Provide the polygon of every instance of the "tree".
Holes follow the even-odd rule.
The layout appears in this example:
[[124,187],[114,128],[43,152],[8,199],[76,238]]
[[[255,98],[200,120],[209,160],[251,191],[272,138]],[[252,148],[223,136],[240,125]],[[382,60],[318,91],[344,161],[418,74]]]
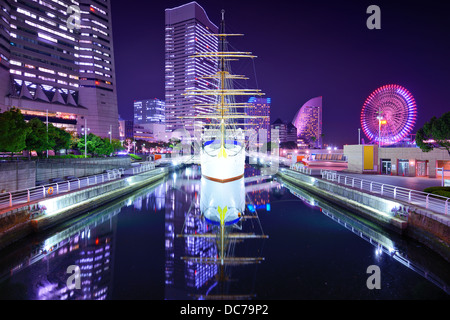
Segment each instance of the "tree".
[[72,143],[72,135],[68,132],[63,129],[56,127],[51,124],[49,124],[49,138],[55,142],[53,149],[55,152],[59,152],[62,149],[69,149]]
[[[92,154],[96,156],[103,155],[110,155],[114,151],[113,147],[108,138],[103,139],[95,134],[89,133],[86,138],[87,142],[87,153]],[[78,141],[78,149],[84,153],[85,147],[85,137],[83,134]]]
[[119,139],[112,139],[112,140],[111,144],[114,151],[114,152],[123,150],[125,149],[122,143]]
[[440,118],[433,117],[429,122],[425,123],[423,127],[418,130],[416,134],[416,143],[419,148],[424,152],[429,152],[434,149],[446,149],[450,156],[450,112],[448,112],[443,114]]
[[29,129],[20,110],[15,108],[11,108],[11,109],[0,114],[0,151],[13,153],[16,152],[20,152],[26,149],[26,139]]
[[114,151],[113,145],[110,142],[109,138],[103,138],[98,137],[100,140],[98,144],[96,149],[94,150],[94,154],[97,155],[105,156],[106,155],[111,155]]
[[26,149],[31,152],[32,151],[36,151],[39,157],[41,156],[43,151],[49,150],[54,148],[55,142],[52,136],[50,136],[50,126],[49,129],[49,133],[47,133],[47,125],[43,123],[39,118],[34,118],[28,121],[27,125],[29,129],[28,133],[26,137]]

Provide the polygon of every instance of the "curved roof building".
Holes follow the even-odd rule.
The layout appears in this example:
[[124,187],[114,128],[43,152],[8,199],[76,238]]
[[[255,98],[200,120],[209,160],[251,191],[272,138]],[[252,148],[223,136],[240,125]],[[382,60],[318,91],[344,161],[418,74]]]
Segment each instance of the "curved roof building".
[[296,114],[292,122],[292,123],[297,129],[297,136],[303,139],[313,147],[322,148],[322,95],[309,100],[302,106]]

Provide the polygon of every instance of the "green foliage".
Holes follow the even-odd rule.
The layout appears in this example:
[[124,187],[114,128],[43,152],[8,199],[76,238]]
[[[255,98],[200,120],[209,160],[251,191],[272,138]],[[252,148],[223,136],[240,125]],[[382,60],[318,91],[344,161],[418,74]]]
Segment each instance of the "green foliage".
[[55,144],[53,150],[58,151],[62,149],[69,149],[71,145],[72,141],[72,135],[68,132],[63,129],[56,127],[51,124],[49,124],[49,139],[53,140]]
[[8,111],[6,111],[0,114],[0,151],[7,152],[20,152],[26,149],[26,139],[29,129],[20,110],[15,108],[13,108]]
[[[96,156],[101,156],[110,155],[114,150],[113,145],[110,143],[109,138],[103,138],[91,133],[86,136],[87,146],[87,153]],[[85,151],[85,137],[83,134],[78,141],[77,146],[80,151],[83,152]]]
[[447,112],[439,118],[433,117],[429,122],[425,123],[423,127],[418,130],[416,134],[416,143],[419,148],[424,152],[429,152],[435,148],[440,149],[446,149],[450,156],[450,112]]
[[130,157],[135,160],[142,160],[142,158],[134,154],[129,154]]
[[112,143],[111,144],[114,151],[118,151],[123,150],[125,149],[121,141],[117,139],[112,139]]
[[424,189],[424,192],[429,193],[446,197],[449,197],[450,199],[450,187],[431,187]]
[[26,149],[30,151],[34,150],[40,155],[44,151],[55,148],[55,140],[50,135],[50,125],[49,128],[49,133],[47,133],[47,126],[42,121],[37,118],[34,118],[28,121],[27,125],[29,129],[28,133],[26,137]]

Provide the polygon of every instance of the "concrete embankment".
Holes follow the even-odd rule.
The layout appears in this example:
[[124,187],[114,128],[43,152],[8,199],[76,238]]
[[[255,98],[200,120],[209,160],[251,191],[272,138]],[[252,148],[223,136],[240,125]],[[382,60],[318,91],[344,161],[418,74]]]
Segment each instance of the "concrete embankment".
[[[397,232],[417,240],[439,254],[445,259],[450,262],[450,227],[450,218],[430,211],[401,201],[385,198],[379,195],[369,194],[348,186],[344,186],[296,172],[288,169],[282,169],[277,173],[280,177],[324,199],[328,200],[381,226]],[[409,207],[411,211],[407,219],[398,217],[392,214],[392,208]]]
[[[71,192],[63,195],[27,204],[2,213],[2,219],[9,219],[9,221],[2,221],[7,225],[11,226],[0,231],[0,248],[4,247],[34,232],[38,232],[45,229],[52,227],[117,199],[133,192],[152,183],[157,183],[167,175],[168,171],[162,168],[157,169],[136,175],[123,178],[117,180]],[[35,218],[31,216],[37,214]]]

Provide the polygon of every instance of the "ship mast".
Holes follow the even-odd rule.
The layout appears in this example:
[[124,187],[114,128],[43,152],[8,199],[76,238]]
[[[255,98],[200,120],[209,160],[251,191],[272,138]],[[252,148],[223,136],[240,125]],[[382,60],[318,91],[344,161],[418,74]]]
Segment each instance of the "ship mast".
[[214,112],[200,112],[194,116],[182,117],[199,120],[204,119],[215,119],[217,123],[202,123],[206,126],[213,126],[215,125],[220,127],[220,150],[218,156],[226,156],[226,132],[227,126],[234,127],[241,125],[251,125],[235,122],[239,119],[256,118],[268,118],[265,116],[252,116],[248,115],[244,112],[238,112],[237,109],[253,108],[252,103],[236,103],[233,97],[238,96],[261,96],[265,95],[259,89],[234,89],[231,83],[234,80],[243,80],[248,79],[246,76],[230,74],[228,66],[229,62],[241,58],[257,58],[250,52],[232,52],[227,50],[227,37],[234,36],[242,36],[242,34],[227,34],[225,28],[225,10],[222,10],[220,28],[218,34],[207,33],[205,36],[213,36],[218,38],[218,51],[204,52],[199,51],[190,58],[203,58],[217,61],[218,65],[218,72],[213,75],[204,75],[199,78],[204,79],[216,79],[219,83],[216,89],[194,89],[186,90],[184,96],[213,96],[217,97],[216,103],[206,104],[196,104],[193,108],[210,109]]
[[[225,101],[225,95],[221,94],[221,107],[220,105],[221,112],[221,153],[225,146],[225,123],[224,119]],[[221,12],[222,14],[222,18],[220,28],[220,43],[219,52],[225,52],[225,43],[226,39],[225,32],[225,11],[223,8]],[[225,57],[222,56],[220,60],[221,89],[223,94],[225,91]]]

